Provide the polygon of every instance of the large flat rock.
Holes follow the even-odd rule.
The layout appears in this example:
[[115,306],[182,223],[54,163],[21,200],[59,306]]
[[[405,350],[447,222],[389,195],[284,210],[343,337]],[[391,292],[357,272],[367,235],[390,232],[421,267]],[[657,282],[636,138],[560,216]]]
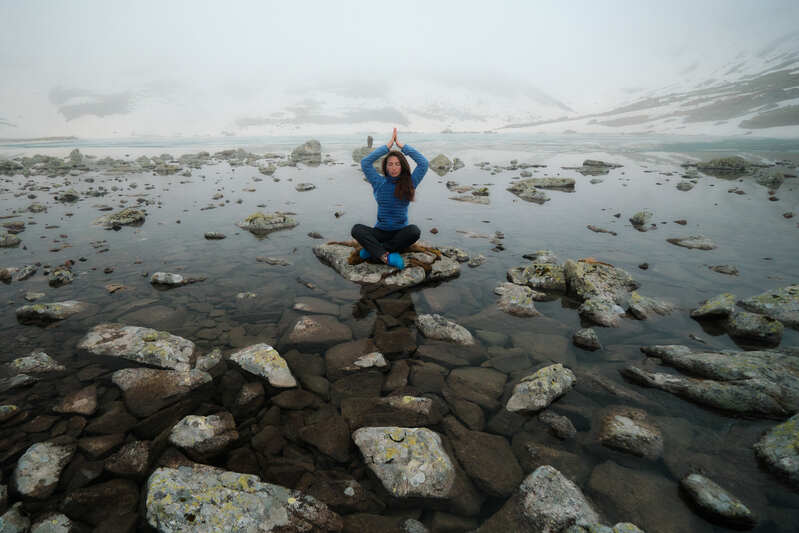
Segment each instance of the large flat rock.
[[195,345],[191,341],[164,331],[141,327],[110,323],[96,325],[78,344],[78,349],[88,350],[91,354],[122,358],[148,365],[182,371],[189,371],[193,366]]

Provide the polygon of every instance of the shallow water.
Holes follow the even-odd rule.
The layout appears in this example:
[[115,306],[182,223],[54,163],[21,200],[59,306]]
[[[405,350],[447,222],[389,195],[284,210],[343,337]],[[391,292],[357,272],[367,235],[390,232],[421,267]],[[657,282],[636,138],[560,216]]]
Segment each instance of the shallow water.
[[[609,459],[647,474],[671,487],[670,497],[640,512],[672,518],[658,529],[648,529],[591,487],[586,477],[577,481],[611,521],[633,521],[648,531],[720,531],[725,529],[698,518],[678,494],[673,467],[685,455],[700,453],[710,455],[708,475],[747,503],[761,520],[755,531],[793,532],[799,520],[799,495],[757,464],[751,446],[775,422],[737,418],[703,408],[659,391],[624,383],[616,369],[641,358],[640,345],[683,344],[697,348],[740,349],[721,329],[691,320],[688,312],[707,298],[725,291],[742,298],[799,281],[799,216],[787,220],[782,213],[799,213],[799,178],[788,178],[770,202],[768,190],[749,177],[730,181],[701,174],[692,191],[678,191],[682,162],[733,152],[753,159],[799,161],[799,148],[790,143],[704,144],[689,140],[667,146],[663,139],[539,137],[483,135],[410,136],[406,139],[431,160],[438,152],[464,160],[466,167],[440,177],[430,170],[419,188],[409,216],[430,244],[456,246],[488,260],[476,269],[463,265],[458,279],[408,290],[417,313],[437,312],[468,327],[503,334],[502,346],[527,348],[536,362],[561,361],[576,369],[597,372],[648,398],[644,408],[665,433],[665,459],[653,462],[601,448],[590,437],[591,420],[597,410],[618,400],[576,388],[552,406],[557,413],[569,415],[579,430],[578,439],[564,443],[542,433],[541,443],[579,453],[587,470]],[[231,167],[224,162],[193,170],[191,177],[142,174],[117,177],[95,172],[64,178],[4,178],[0,195],[3,216],[34,201],[14,194],[29,179],[40,185],[69,182],[77,190],[116,185],[121,191],[72,203],[57,203],[52,196],[58,189],[34,192],[49,211],[7,219],[27,221],[27,229],[18,235],[26,248],[0,249],[0,266],[55,265],[74,259],[75,282],[59,288],[49,288],[43,269],[27,281],[0,285],[0,301],[7,302],[0,315],[1,363],[40,348],[74,370],[85,364],[75,354],[77,341],[96,323],[113,321],[155,327],[193,340],[203,352],[220,345],[226,351],[258,342],[277,343],[296,297],[313,295],[339,305],[339,319],[352,328],[356,338],[371,335],[376,312],[363,305],[363,291],[314,258],[312,245],[331,240],[347,240],[353,223],[373,223],[376,211],[371,191],[350,154],[362,141],[343,137],[319,140],[337,164],[277,168],[278,183],[249,166]],[[677,309],[667,317],[642,321],[625,319],[620,328],[595,328],[605,349],[591,353],[571,345],[571,333],[582,325],[574,301],[566,297],[535,304],[544,318],[517,318],[495,311],[494,287],[505,280],[507,269],[527,263],[522,254],[549,248],[562,260],[592,257],[629,271],[640,284],[640,294],[672,301]],[[236,146],[255,152],[286,152],[305,139],[154,141],[150,143],[57,143],[0,146],[3,155],[43,153],[65,157],[75,145],[85,154],[116,157],[187,153]],[[494,175],[475,166],[481,160],[504,166],[511,160],[548,166],[532,169],[533,175],[575,177],[576,192],[546,191],[551,200],[543,205],[527,203],[505,190],[519,171],[503,171]],[[95,304],[95,313],[42,327],[18,324],[14,312],[28,291],[46,292],[43,302],[76,299]],[[91,224],[101,213],[94,205],[133,206],[139,196],[151,200],[144,225],[112,231]],[[234,226],[235,222],[258,210],[295,212],[300,226],[258,238]],[[0,395],[0,404],[14,401],[40,411],[59,395],[58,388],[37,387]],[[147,275],[157,271],[204,274],[206,281],[166,291],[152,288]],[[453,202],[445,181],[489,187],[490,206]],[[585,158],[621,163],[598,183],[562,166],[579,166]],[[719,246],[713,251],[690,250],[666,243],[666,238],[705,234]],[[627,219],[642,208],[654,211],[657,230],[638,232]],[[707,268],[719,264],[735,265],[741,274],[727,277]],[[260,255],[285,258],[291,266],[272,266],[255,261]],[[799,346],[799,332],[786,328],[781,346]],[[505,251],[495,251],[488,237],[502,231]],[[317,188],[304,193],[293,190],[297,182],[312,182]],[[205,231],[225,232],[225,240],[206,241]],[[104,284],[121,283],[130,289],[109,294]],[[589,223],[617,232],[617,236],[587,230]],[[7,480],[14,465],[10,460],[1,466]],[[255,292],[255,299],[237,300],[240,292]],[[324,241],[308,238],[309,231],[322,233]],[[733,186],[746,191],[745,196],[727,192]]]

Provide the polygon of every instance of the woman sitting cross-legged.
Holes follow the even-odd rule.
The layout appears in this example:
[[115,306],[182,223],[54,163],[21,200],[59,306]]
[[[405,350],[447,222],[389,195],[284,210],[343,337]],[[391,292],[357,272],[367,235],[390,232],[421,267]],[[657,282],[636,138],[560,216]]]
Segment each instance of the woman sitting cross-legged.
[[[407,215],[409,203],[414,200],[415,191],[428,169],[428,161],[424,156],[407,144],[400,143],[397,138],[397,131],[395,127],[390,141],[376,149],[361,161],[362,170],[373,189],[373,194],[378,204],[377,223],[374,228],[358,223],[351,229],[351,234],[362,246],[360,253],[362,259],[375,258],[382,262],[400,269],[404,268],[404,261],[398,252],[407,248],[420,238],[420,229],[415,225],[409,225]],[[375,170],[373,163],[380,157],[387,154],[382,164],[383,176]],[[405,154],[410,156],[416,162],[416,167],[412,173]],[[397,145],[401,151],[390,151],[393,144]]]

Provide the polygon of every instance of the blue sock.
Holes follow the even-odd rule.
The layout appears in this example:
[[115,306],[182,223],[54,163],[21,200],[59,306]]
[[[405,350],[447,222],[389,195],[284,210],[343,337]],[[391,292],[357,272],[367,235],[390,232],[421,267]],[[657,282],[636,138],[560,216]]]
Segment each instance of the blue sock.
[[394,252],[389,254],[388,259],[388,264],[400,270],[404,269],[404,261],[399,253]]
[[371,257],[371,255],[365,248],[361,248],[360,252],[359,250],[359,255],[361,258],[362,259],[367,259]]

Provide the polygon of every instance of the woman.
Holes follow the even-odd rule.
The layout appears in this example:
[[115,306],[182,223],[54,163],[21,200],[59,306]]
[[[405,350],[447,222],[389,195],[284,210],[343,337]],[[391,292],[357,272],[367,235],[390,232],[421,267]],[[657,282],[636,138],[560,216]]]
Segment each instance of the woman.
[[[409,247],[419,239],[421,230],[415,225],[409,225],[407,215],[409,203],[414,199],[415,191],[428,169],[428,160],[407,144],[400,143],[397,138],[397,129],[394,128],[392,137],[388,143],[379,147],[361,161],[361,166],[366,178],[373,187],[373,194],[378,204],[377,223],[374,228],[361,224],[355,224],[350,233],[363,247],[360,252],[361,259],[377,258],[382,262],[400,269],[404,268],[404,261],[398,252]],[[376,171],[373,164],[378,158],[387,154],[382,164],[383,177]],[[404,154],[410,155],[417,166],[412,173]],[[389,151],[395,143],[401,151]]]

